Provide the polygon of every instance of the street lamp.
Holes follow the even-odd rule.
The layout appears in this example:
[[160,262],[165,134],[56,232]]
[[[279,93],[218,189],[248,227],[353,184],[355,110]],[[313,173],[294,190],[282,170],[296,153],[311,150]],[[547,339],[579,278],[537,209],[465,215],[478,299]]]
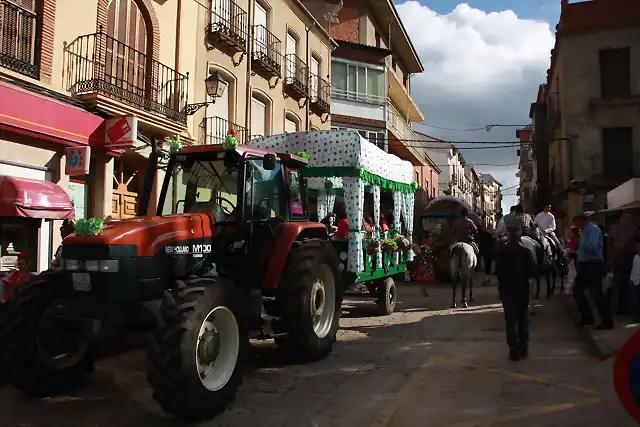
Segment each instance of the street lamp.
[[192,115],[205,106],[210,105],[215,103],[215,99],[222,96],[226,87],[224,84],[220,84],[220,79],[218,71],[213,71],[205,80],[205,87],[207,95],[211,98],[211,101],[201,102],[202,103],[187,104],[185,107],[185,111],[187,115]]

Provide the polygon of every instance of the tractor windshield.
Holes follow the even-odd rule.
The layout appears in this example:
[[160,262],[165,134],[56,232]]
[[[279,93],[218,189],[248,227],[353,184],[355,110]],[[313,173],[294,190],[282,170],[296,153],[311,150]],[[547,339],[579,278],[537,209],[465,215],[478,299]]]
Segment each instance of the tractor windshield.
[[167,172],[170,176],[162,211],[162,215],[167,215],[187,213],[208,213],[213,214],[217,222],[231,220],[235,212],[238,202],[238,176],[240,168],[240,164],[226,165],[224,159],[213,159],[209,160],[197,159],[191,159],[187,156],[177,156],[171,169]]

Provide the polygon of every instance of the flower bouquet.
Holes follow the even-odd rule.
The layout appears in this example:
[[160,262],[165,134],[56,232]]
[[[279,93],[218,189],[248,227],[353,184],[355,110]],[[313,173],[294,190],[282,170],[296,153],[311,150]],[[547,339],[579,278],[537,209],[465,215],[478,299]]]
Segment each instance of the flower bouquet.
[[382,242],[382,249],[384,252],[389,253],[394,252],[398,250],[398,245],[395,239],[387,238],[385,238]]
[[399,234],[395,236],[395,241],[399,250],[404,252],[410,250],[412,245],[410,240],[404,236],[403,236]]
[[364,246],[367,253],[371,255],[375,255],[377,252],[380,244],[380,240],[372,237],[366,237],[364,241]]

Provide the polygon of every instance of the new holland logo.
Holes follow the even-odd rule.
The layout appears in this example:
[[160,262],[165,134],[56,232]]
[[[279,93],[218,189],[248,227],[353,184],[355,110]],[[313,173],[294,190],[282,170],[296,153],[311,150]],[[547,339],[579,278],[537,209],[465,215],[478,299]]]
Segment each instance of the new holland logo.
[[187,254],[206,254],[211,253],[212,249],[210,244],[195,244],[191,246],[185,245],[169,246],[165,247],[165,254],[174,254],[178,255]]

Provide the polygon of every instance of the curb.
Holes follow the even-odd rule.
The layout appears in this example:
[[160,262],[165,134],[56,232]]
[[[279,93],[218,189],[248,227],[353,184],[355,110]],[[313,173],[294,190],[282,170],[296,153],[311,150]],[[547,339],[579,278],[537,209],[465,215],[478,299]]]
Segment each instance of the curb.
[[604,348],[599,342],[600,340],[594,335],[596,332],[582,325],[581,326],[580,316],[575,305],[575,303],[571,295],[563,294],[561,297],[562,303],[565,309],[572,319],[577,329],[581,339],[584,341],[587,347],[588,354],[599,361],[604,361],[613,356],[614,352]]

